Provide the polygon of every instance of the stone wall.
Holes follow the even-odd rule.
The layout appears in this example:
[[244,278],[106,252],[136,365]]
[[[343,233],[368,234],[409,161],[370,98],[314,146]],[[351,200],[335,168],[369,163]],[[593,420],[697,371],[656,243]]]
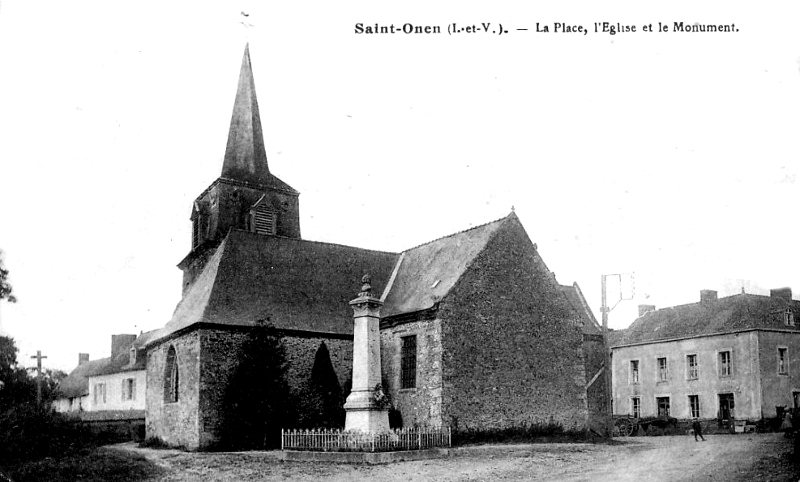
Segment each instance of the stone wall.
[[[598,433],[607,433],[607,428],[605,424],[607,417],[607,407],[610,400],[610,395],[606,389],[606,379],[605,374],[601,374],[594,381],[587,391],[588,424],[591,429]],[[592,379],[602,368],[604,364],[604,345],[602,335],[599,334],[595,335],[584,334],[583,350],[585,363],[584,364],[586,375],[586,383],[588,384]]]
[[[228,384],[237,367],[242,345],[249,334],[244,330],[219,329],[202,329],[198,331],[202,345],[200,364],[201,380],[200,387],[199,448],[212,448],[221,436],[222,409]],[[332,364],[342,386],[349,378],[352,367],[352,340],[296,334],[283,337],[287,368],[286,376],[291,392],[290,396],[296,396],[310,377],[315,355],[323,341],[328,348]]]
[[[159,344],[148,349],[147,355],[146,386],[146,438],[158,438],[169,445],[184,447],[191,450],[200,448],[198,403],[200,394],[200,337],[198,332],[194,331]],[[174,346],[176,351],[179,376],[178,401],[170,403],[165,402],[165,374],[167,353],[170,346]]]
[[439,317],[442,321],[443,421],[455,429],[477,429],[504,428],[529,424],[556,423],[569,430],[584,430],[587,420],[586,381],[582,345],[582,325],[561,293],[554,276],[547,268],[518,222],[508,223],[499,230],[440,304]]
[[[442,427],[442,354],[441,321],[437,320],[417,321],[381,329],[381,348],[382,376],[388,385],[386,388],[395,408],[401,412],[403,427],[425,426],[432,427]],[[401,389],[401,337],[417,335],[417,363],[416,388]]]

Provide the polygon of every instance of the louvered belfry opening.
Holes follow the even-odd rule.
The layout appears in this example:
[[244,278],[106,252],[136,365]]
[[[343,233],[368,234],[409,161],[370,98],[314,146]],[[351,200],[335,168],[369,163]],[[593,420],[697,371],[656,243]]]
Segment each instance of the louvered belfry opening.
[[262,204],[257,206],[254,212],[253,226],[256,233],[264,235],[276,235],[276,213],[266,205]]

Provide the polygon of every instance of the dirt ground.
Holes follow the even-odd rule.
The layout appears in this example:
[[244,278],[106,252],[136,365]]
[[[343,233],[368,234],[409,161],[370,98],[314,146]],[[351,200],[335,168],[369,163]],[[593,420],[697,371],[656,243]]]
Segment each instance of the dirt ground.
[[375,482],[402,480],[448,482],[452,481],[539,480],[576,482],[583,481],[797,481],[798,477],[792,461],[792,442],[779,434],[748,434],[744,435],[708,435],[705,442],[696,442],[689,436],[638,437],[616,440],[614,444],[554,444],[473,446],[453,449],[450,456],[443,459],[375,465],[357,465],[303,462],[280,462],[274,453],[187,453],[171,450],[140,449],[131,444],[115,446],[118,450],[136,451],[165,469],[165,475],[157,480],[174,482],[203,481],[279,481],[340,482],[360,480]]

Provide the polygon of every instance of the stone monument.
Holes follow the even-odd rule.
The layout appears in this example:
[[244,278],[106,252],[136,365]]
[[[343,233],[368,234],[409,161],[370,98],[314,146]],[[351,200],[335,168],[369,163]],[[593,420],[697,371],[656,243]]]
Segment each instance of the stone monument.
[[380,390],[381,378],[380,329],[380,309],[383,303],[372,294],[369,274],[362,277],[362,287],[358,297],[349,303],[354,312],[353,368],[352,375],[352,388],[344,406],[346,411],[345,430],[349,430],[373,433],[389,431],[388,408],[380,404],[383,394]]

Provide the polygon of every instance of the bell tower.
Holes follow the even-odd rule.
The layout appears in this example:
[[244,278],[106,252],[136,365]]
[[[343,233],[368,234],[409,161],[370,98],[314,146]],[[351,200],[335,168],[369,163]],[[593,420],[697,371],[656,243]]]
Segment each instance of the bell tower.
[[198,196],[193,204],[191,213],[192,231],[190,252],[178,266],[184,271],[184,292],[190,286],[205,264],[206,259],[232,228],[246,230],[262,235],[300,238],[299,207],[299,193],[291,187],[270,173],[265,148],[248,43],[245,48],[231,120],[226,148],[220,177]]

